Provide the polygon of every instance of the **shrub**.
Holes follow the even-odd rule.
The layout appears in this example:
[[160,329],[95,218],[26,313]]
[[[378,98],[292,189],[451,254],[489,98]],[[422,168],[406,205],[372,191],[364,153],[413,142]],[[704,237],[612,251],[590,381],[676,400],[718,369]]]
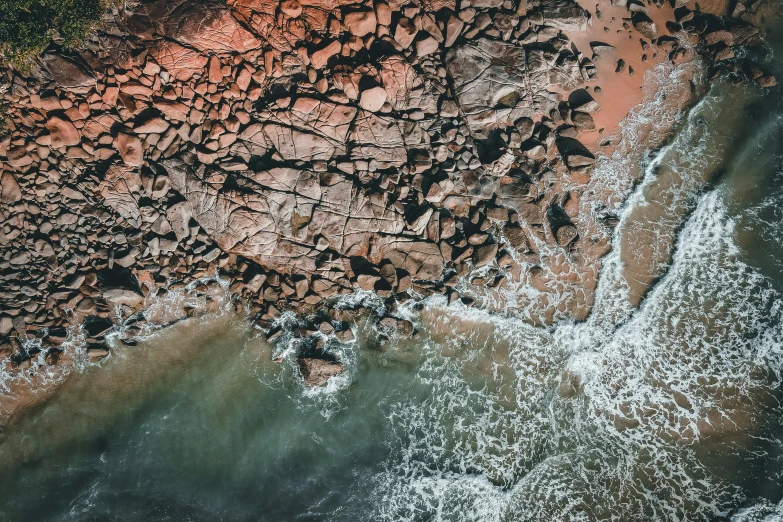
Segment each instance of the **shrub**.
[[89,34],[98,23],[104,10],[103,0],[0,0],[0,57],[19,66],[27,65],[44,50],[52,39],[57,36],[63,39],[66,46],[75,45]]

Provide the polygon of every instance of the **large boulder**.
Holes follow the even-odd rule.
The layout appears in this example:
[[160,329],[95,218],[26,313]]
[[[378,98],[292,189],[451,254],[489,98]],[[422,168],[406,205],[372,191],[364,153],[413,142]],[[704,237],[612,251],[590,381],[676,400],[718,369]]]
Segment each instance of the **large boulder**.
[[212,0],[192,1],[182,2],[170,12],[163,22],[165,36],[171,39],[204,52],[222,52],[227,53],[238,52],[242,53],[262,46],[263,42],[253,34],[243,27],[222,2]]
[[540,0],[539,7],[530,12],[529,16],[531,20],[539,25],[545,25],[565,31],[585,31],[591,22],[591,15],[574,0]]
[[444,267],[444,259],[439,247],[436,243],[410,240],[395,240],[390,241],[381,248],[383,256],[391,261],[394,266],[407,271],[414,280],[422,280],[435,281],[441,278]]
[[22,193],[20,187],[13,174],[9,172],[2,172],[0,175],[0,202],[8,204],[14,203],[22,199]]
[[56,53],[47,53],[42,58],[42,63],[55,82],[60,86],[67,89],[77,91],[87,91],[96,84],[96,80],[89,67],[83,60],[76,58],[66,57]]
[[541,51],[527,52],[525,48],[511,43],[482,38],[453,49],[446,56],[447,70],[453,81],[455,94],[461,110],[473,135],[486,140],[493,129],[505,129],[521,118],[533,116],[535,112],[546,112],[557,105],[555,98],[547,89],[550,84],[550,63]]
[[322,359],[310,358],[297,358],[297,364],[306,386],[311,387],[316,387],[325,385],[331,377],[338,376],[344,372],[343,366],[339,363],[327,361]]

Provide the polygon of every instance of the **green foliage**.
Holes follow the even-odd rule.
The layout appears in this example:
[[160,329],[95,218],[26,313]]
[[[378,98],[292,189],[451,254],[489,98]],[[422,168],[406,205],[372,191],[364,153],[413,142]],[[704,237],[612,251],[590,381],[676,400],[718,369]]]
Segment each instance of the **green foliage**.
[[76,44],[85,37],[98,23],[104,10],[103,0],[0,0],[0,56],[19,66],[27,64],[42,52],[52,38],[59,35],[67,46]]

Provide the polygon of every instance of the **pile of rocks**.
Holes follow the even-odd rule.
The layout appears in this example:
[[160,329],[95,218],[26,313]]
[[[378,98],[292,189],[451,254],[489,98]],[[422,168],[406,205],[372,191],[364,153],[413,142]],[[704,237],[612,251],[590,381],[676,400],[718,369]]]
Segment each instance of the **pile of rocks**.
[[[334,297],[364,289],[390,299],[413,292],[461,298],[455,287],[460,278],[483,266],[488,284],[502,285],[506,276],[547,266],[554,251],[579,266],[592,266],[603,252],[586,242],[578,206],[596,159],[579,141],[580,133],[595,128],[591,115],[600,109],[588,91],[597,71],[590,58],[572,46],[563,32],[585,30],[592,16],[572,0],[425,0],[415,3],[338,0],[159,0],[137,4],[107,17],[101,31],[78,54],[51,47],[31,75],[5,70],[8,135],[0,144],[0,339],[42,337],[55,354],[67,327],[83,322],[96,325],[137,312],[160,289],[219,273],[232,281],[231,289],[267,327],[287,309],[314,311]],[[576,280],[564,272],[562,284],[578,287],[556,318],[584,314],[592,301],[592,281]],[[10,369],[31,356],[17,345],[0,342],[0,356],[12,355]],[[95,327],[90,339],[98,344],[108,329]],[[730,42],[710,31],[708,45]],[[640,34],[650,38],[648,25],[633,23]],[[566,102],[562,94],[579,89],[581,94]],[[732,45],[746,42],[730,31]]]

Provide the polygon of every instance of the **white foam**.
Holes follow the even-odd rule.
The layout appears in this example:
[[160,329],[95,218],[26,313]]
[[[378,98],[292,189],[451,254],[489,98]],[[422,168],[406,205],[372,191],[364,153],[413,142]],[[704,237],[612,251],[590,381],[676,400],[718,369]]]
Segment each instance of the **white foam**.
[[[741,261],[734,237],[736,226],[723,204],[724,191],[716,190],[694,200],[697,183],[679,185],[683,197],[697,205],[677,241],[670,268],[637,311],[629,306],[620,284],[620,255],[609,256],[603,270],[596,311],[585,323],[561,323],[551,329],[536,329],[518,319],[505,319],[457,304],[446,306],[442,300],[429,300],[421,319],[427,339],[446,337],[438,343],[428,341],[418,379],[433,390],[429,401],[397,404],[390,418],[402,445],[376,489],[380,520],[684,520],[717,516],[742,500],[740,489],[716,476],[693,449],[724,433],[756,434],[775,440],[760,422],[759,399],[778,387],[783,366],[783,302],[767,279]],[[691,135],[677,154],[698,161],[704,141]],[[654,163],[647,176],[654,176]]]

